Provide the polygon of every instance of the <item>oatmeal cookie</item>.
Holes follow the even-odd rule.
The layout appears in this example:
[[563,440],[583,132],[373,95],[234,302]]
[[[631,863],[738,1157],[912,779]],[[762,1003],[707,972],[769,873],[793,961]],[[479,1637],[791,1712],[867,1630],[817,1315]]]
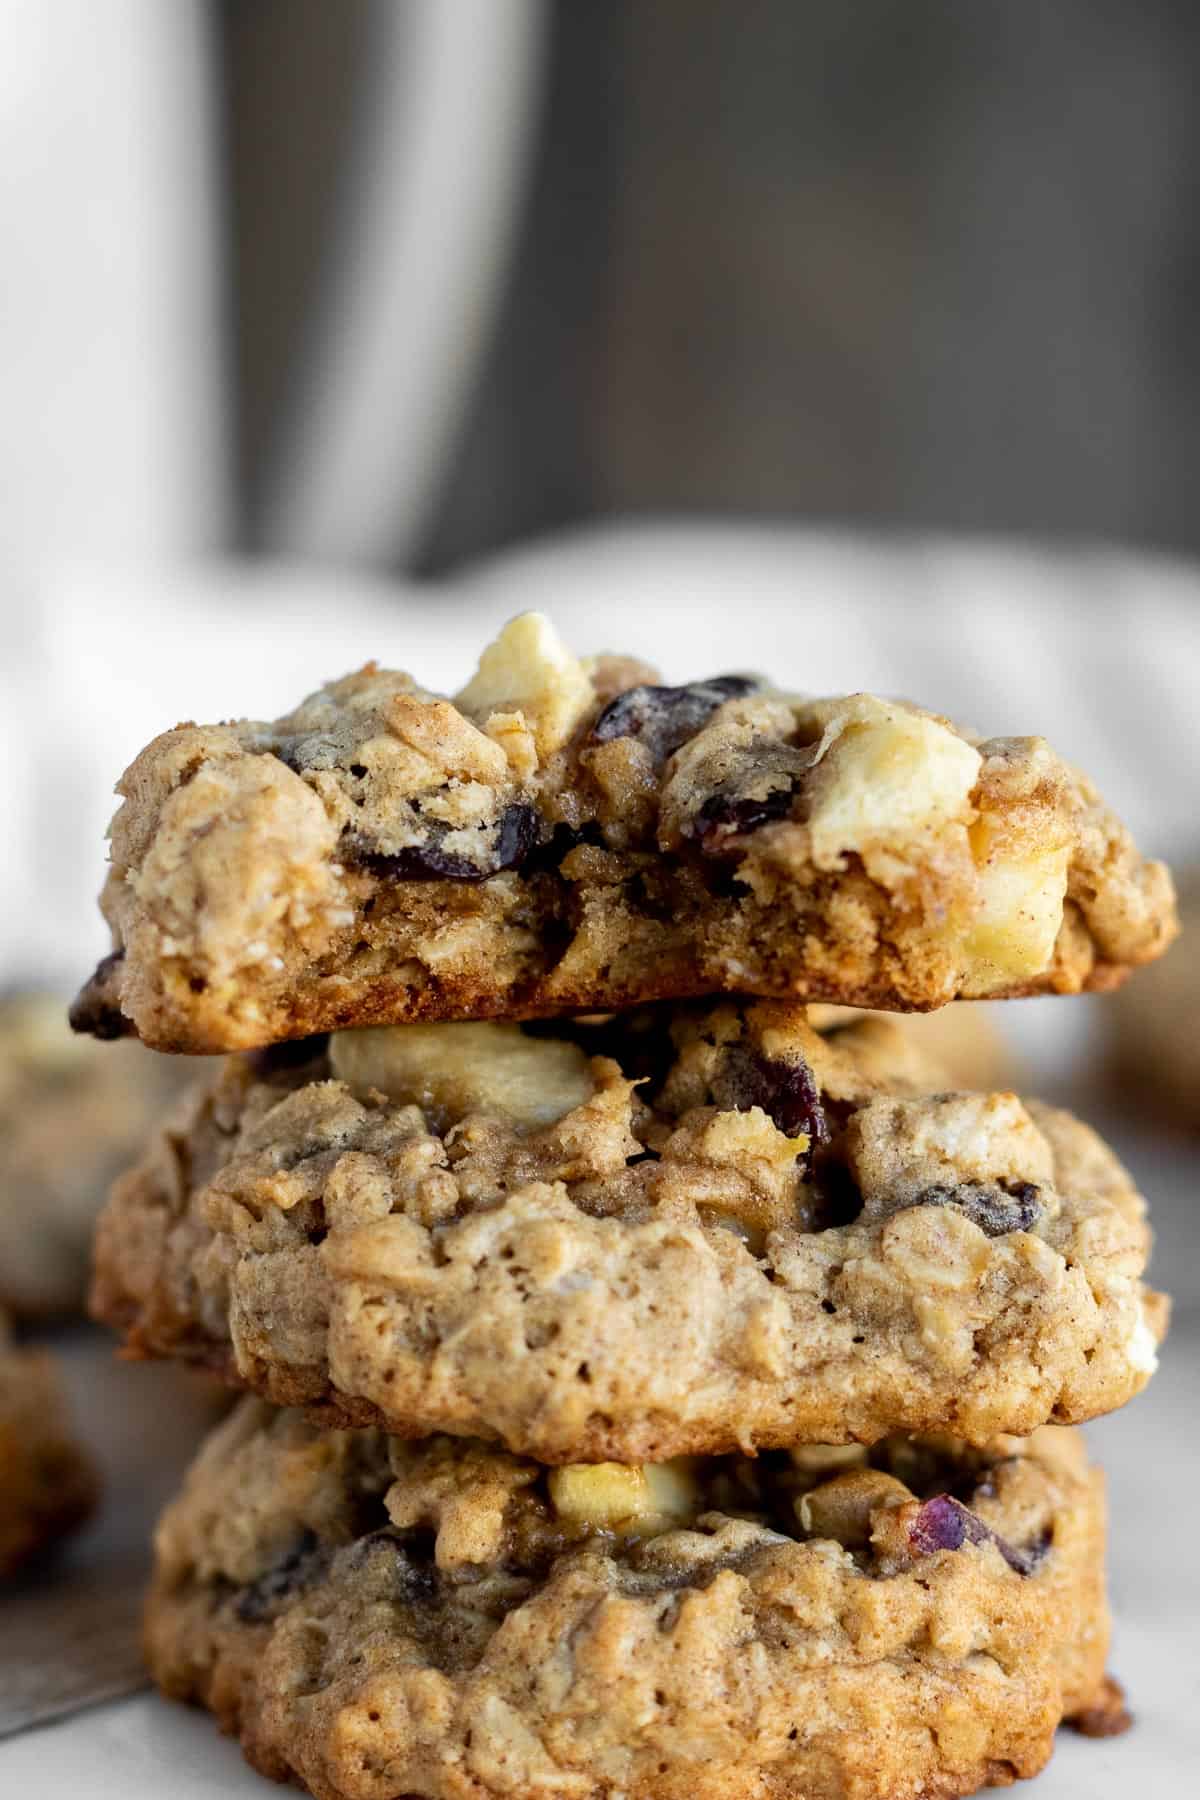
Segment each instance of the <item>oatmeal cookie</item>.
[[373,664],[319,691],[279,721],[180,726],[152,742],[121,778],[103,906],[114,946],[75,1003],[76,1028],[105,1036],[135,1031],[155,1048],[192,1052],[255,1047],[328,1029],[423,1020],[542,1016],[729,991],[922,1011],[961,997],[1102,989],[1162,951],[1174,932],[1171,882],[1163,865],[1146,862],[1090,784],[1039,738],[977,738],[914,706],[870,697],[799,699],[738,674],[668,688],[627,657],[578,661],[537,614],[512,621],[453,702]]
[[299,1782],[321,1799],[515,1800],[536,1793],[582,1800],[728,1800],[748,1793],[808,1800],[899,1800],[962,1795],[1039,1771],[1061,1719],[1103,1705],[1106,1640],[1103,1487],[1076,1434],[1051,1428],[974,1451],[951,1439],[886,1439],[872,1451],[824,1449],[643,1467],[577,1465],[552,1471],[466,1440],[399,1441],[371,1431],[317,1432],[298,1415],[247,1400],[209,1442],[161,1523],[145,1633],[151,1674],[167,1696],[204,1703],[264,1775]]
[[1148,980],[1105,1004],[1109,1066],[1120,1096],[1135,1096],[1138,1106],[1148,1108],[1155,1119],[1193,1131],[1200,1130],[1200,926],[1200,870],[1193,870],[1182,880],[1180,895],[1181,939],[1161,965],[1148,972]]
[[81,1312],[85,1304],[92,1228],[112,1179],[142,1151],[169,1104],[200,1071],[195,1066],[156,1055],[133,1043],[105,1049],[69,1031],[64,1000],[40,991],[0,997],[0,1302],[19,1318],[39,1318]]
[[88,1519],[99,1493],[98,1476],[90,1458],[72,1434],[55,1364],[47,1352],[14,1348],[0,1317],[0,1579],[8,1577]]
[[[1000,1006],[981,1002],[955,1002],[933,1012],[889,1015],[930,1059],[936,1062],[948,1077],[948,1085],[973,1090],[996,1090],[1020,1085],[1022,1070],[1021,1059],[998,1021]],[[809,1022],[822,1033],[860,1022],[864,1014],[858,1009],[818,1003],[808,1008]]]
[[1151,1374],[1167,1304],[1140,1281],[1150,1243],[1143,1203],[1123,1169],[1086,1125],[1014,1093],[954,1093],[897,1026],[879,1018],[821,1037],[796,1003],[732,1001],[653,1007],[588,1022],[380,1027],[238,1058],[168,1126],[149,1157],[118,1182],[98,1228],[93,1308],[139,1354],[189,1356],[283,1404],[311,1406],[326,1422],[489,1438],[544,1461],[659,1461],[671,1456],[946,1428],[969,1440],[1086,1418],[1123,1404]]

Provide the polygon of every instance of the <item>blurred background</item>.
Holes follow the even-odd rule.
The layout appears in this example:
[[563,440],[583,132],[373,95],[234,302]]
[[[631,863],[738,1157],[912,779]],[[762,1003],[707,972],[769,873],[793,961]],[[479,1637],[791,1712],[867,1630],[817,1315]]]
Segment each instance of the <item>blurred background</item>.
[[[0,989],[49,987],[53,1014],[107,946],[96,907],[114,780],[149,736],[181,719],[275,714],[372,655],[453,692],[491,633],[515,610],[544,607],[577,650],[626,649],[658,662],[672,681],[755,665],[797,689],[902,692],[993,733],[1041,732],[1090,771],[1148,850],[1199,863],[1200,511],[1200,11],[1186,0],[1061,0],[1039,8],[944,0],[103,0],[0,0],[0,759]],[[1079,1105],[1117,1143],[1154,1202],[1169,1283],[1196,1319],[1200,964],[1184,938],[1136,1025],[1104,1002],[1031,1002],[998,1010],[1020,1080]],[[1126,1642],[1162,1668],[1137,1697],[1172,1694],[1169,1629],[1131,1604],[1157,1593],[1183,1629],[1174,1571],[1125,1565]],[[1164,1376],[1120,1429],[1130,1508],[1147,1465],[1166,1470],[1182,1395]],[[14,1031],[0,1023],[0,1087],[40,1169],[42,1141]],[[59,1098],[92,1079],[47,1028],[25,1026],[34,1082],[59,1056]],[[77,1309],[87,1227],[72,1223],[69,1307]],[[1165,1128],[1144,1109],[1146,1087],[1173,1090]],[[72,1376],[85,1413],[97,1378],[89,1353]],[[113,1459],[114,1493],[145,1484]]]
[[1200,20],[1184,0],[1061,0],[1031,17],[979,0],[860,0],[853,8],[779,0],[338,0],[3,0],[0,112],[5,161],[5,541],[40,551],[48,525],[86,551],[251,549],[392,570],[443,572],[508,543],[598,517],[664,512],[1094,538],[1193,551],[1200,529],[1189,476],[1197,453],[1200,135],[1192,102],[1200,66]]

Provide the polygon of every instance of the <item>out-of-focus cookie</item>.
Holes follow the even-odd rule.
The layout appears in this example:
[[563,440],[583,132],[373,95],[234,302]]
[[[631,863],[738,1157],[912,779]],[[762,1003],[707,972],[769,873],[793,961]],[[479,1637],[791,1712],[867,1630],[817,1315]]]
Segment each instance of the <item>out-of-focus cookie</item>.
[[264,1775],[301,1783],[323,1799],[505,1800],[536,1794],[585,1800],[726,1800],[749,1793],[827,1800],[961,1795],[1041,1769],[1063,1716],[1108,1717],[1103,1485],[1077,1434],[1052,1428],[973,1451],[949,1439],[888,1439],[873,1449],[824,1449],[643,1467],[581,1465],[550,1470],[467,1440],[398,1441],[370,1431],[321,1433],[292,1413],[247,1400],[213,1436],[160,1525],[146,1636],[150,1673],[168,1696],[205,1703]]
[[70,1032],[63,999],[39,991],[0,998],[0,1301],[17,1317],[42,1318],[82,1311],[87,1284],[92,1229],[112,1179],[141,1151],[169,1103],[198,1072],[195,1064],[180,1064],[130,1043],[103,1047]]
[[[956,1002],[929,1014],[886,1014],[919,1048],[925,1056],[944,1071],[951,1085],[966,1090],[991,1092],[1023,1086],[1021,1063],[997,1019],[997,1007],[985,1002]],[[814,1004],[807,1009],[814,1028],[825,1033],[859,1022],[864,1015],[855,1008]]]
[[1135,1096],[1139,1107],[1149,1107],[1155,1116],[1191,1130],[1200,1129],[1200,869],[1192,869],[1180,881],[1181,936],[1161,962],[1149,969],[1127,991],[1102,1003],[1107,1026],[1109,1062],[1121,1092]]
[[5,1321],[0,1315],[0,1578],[7,1578],[87,1520],[99,1494],[99,1478],[93,1462],[73,1434],[56,1366],[49,1352],[15,1348],[11,1342]]

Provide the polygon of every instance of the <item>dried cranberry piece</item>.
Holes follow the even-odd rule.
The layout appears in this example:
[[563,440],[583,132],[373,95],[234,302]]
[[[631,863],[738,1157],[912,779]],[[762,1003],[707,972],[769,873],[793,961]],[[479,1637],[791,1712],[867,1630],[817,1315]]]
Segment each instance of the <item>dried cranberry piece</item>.
[[915,1554],[923,1556],[943,1550],[957,1550],[969,1545],[993,1543],[1009,1566],[1022,1575],[1030,1575],[1045,1552],[1045,1545],[1029,1550],[1022,1550],[1011,1545],[968,1508],[948,1494],[940,1494],[923,1502],[908,1529],[909,1543]]
[[704,802],[698,811],[692,830],[704,855],[715,856],[737,851],[737,846],[729,846],[729,840],[752,832],[769,823],[787,817],[791,810],[794,788],[790,779],[786,786],[772,789],[762,799],[724,792],[715,793]]
[[830,1134],[818,1087],[810,1068],[802,1056],[788,1061],[745,1052],[734,1052],[734,1104],[738,1111],[760,1106],[784,1135],[790,1139],[806,1133],[814,1150],[828,1142]]
[[125,959],[125,951],[123,947],[104,957],[70,1006],[68,1017],[71,1028],[76,1032],[91,1035],[103,1041],[113,1041],[134,1033],[133,1024],[123,1013],[115,996],[117,974]]
[[539,838],[539,816],[533,807],[520,803],[511,803],[501,816],[496,849],[496,871],[521,866]]
[[989,1236],[999,1236],[1015,1231],[1031,1229],[1042,1214],[1039,1188],[1032,1183],[1003,1181],[996,1184],[978,1183],[936,1184],[921,1194],[919,1204],[957,1206]]
[[795,1059],[770,1058],[737,1045],[728,1049],[711,1084],[712,1099],[718,1107],[739,1111],[760,1107],[783,1134],[793,1139],[805,1133],[810,1141],[804,1155],[804,1165],[810,1167],[814,1154],[829,1143],[830,1131],[817,1083],[809,1066],[799,1055]]
[[244,1623],[260,1623],[266,1620],[278,1604],[314,1581],[327,1565],[329,1553],[311,1530],[305,1530],[295,1544],[268,1570],[242,1589],[235,1604],[236,1616]]
[[423,844],[408,846],[391,854],[371,849],[369,841],[356,834],[344,834],[341,846],[342,860],[385,878],[415,881],[444,879],[465,882],[480,882],[505,869],[521,866],[539,838],[539,816],[533,808],[523,803],[509,804],[499,820],[495,851],[489,866],[480,867],[467,858],[441,848],[444,827],[432,827],[430,838]]
[[656,764],[664,761],[701,730],[718,707],[726,701],[755,691],[760,684],[756,678],[731,674],[682,686],[638,685],[619,694],[602,710],[591,733],[594,741],[603,742],[622,737],[635,737],[646,746]]

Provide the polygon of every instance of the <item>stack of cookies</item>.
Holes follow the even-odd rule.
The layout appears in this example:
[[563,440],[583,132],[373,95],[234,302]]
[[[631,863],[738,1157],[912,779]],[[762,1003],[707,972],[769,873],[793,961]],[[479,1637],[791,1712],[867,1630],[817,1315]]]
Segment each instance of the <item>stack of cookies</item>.
[[253,1392],[211,1438],[160,1527],[146,1635],[151,1674],[167,1694],[207,1704],[259,1769],[329,1800],[618,1800],[950,1796],[1038,1771],[1064,1718],[1109,1731],[1124,1717],[1108,1682],[1102,1483],[1072,1425],[1132,1398],[1153,1371],[1166,1302],[1141,1282],[1150,1240],[1141,1197],[1093,1131],[1066,1114],[1006,1092],[965,1091],[904,1023],[843,1008],[921,1011],[956,999],[1108,988],[1174,933],[1172,889],[1080,775],[1039,738],[979,739],[918,708],[865,696],[803,701],[741,674],[670,688],[628,657],[575,658],[543,618],[510,623],[453,702],[373,665],[320,691],[279,721],[179,727],[150,744],[122,779],[104,907],[116,946],[75,1003],[76,1028],[180,1052],[232,1052],[116,1187],[98,1232],[93,1306],[137,1355],[187,1358]]

